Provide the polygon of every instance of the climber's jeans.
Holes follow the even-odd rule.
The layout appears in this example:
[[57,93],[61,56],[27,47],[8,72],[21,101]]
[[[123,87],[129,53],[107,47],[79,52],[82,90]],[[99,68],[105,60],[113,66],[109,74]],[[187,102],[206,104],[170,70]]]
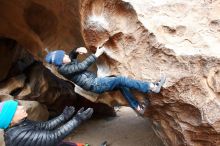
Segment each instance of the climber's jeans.
[[135,109],[138,107],[139,103],[131,92],[129,88],[125,87],[122,87],[119,89],[122,94],[132,108]]
[[138,103],[130,91],[130,89],[134,89],[144,93],[146,93],[150,92],[150,88],[149,84],[150,84],[149,82],[145,82],[128,78],[126,77],[121,76],[118,76],[114,77],[104,77],[96,78],[94,83],[92,86],[92,92],[99,93],[99,94],[102,93],[109,91],[116,90],[114,89],[119,89],[132,107],[137,107]]

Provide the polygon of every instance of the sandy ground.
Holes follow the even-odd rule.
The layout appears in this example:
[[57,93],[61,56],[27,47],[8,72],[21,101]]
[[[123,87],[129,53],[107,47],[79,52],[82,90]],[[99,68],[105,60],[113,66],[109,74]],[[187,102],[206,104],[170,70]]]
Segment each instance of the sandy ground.
[[68,141],[81,142],[85,142],[89,144],[91,145],[89,146],[100,146],[101,143],[106,140],[108,142],[108,146],[163,146],[163,144],[159,138],[155,135],[151,127],[150,128],[150,123],[148,119],[144,118],[138,117],[132,109],[127,107],[121,107],[117,112],[118,116],[113,118],[99,119],[93,119],[82,125],[69,137],[67,139]]

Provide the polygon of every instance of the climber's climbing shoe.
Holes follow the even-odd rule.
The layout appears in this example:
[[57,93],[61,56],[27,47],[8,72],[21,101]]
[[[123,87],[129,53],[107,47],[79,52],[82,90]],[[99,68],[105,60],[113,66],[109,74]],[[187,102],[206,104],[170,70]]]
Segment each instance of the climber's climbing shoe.
[[164,75],[163,75],[160,80],[159,82],[155,83],[155,87],[152,91],[152,92],[157,93],[159,93],[161,89],[161,88],[164,84],[166,80],[166,76]]
[[137,108],[135,108],[135,111],[138,115],[143,116],[145,112],[145,111],[149,105],[149,100],[145,99],[144,100],[144,101],[139,104]]

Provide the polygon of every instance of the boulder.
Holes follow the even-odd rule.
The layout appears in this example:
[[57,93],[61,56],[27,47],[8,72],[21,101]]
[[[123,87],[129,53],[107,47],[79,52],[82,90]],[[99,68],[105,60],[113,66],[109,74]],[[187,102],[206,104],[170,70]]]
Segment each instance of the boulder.
[[220,133],[219,135],[220,124],[219,79],[220,51],[217,50],[220,45],[219,21],[220,19],[220,5],[219,1],[178,1],[171,0],[159,1],[149,0],[151,1],[119,0],[110,1],[106,0],[83,0],[81,12],[82,18],[82,33],[86,44],[93,52],[95,46],[104,46],[106,49],[105,55],[101,57],[98,63],[98,76],[121,75],[145,81],[152,82],[158,80],[161,74],[165,74],[168,77],[164,88],[160,94],[136,95],[141,101],[143,97],[149,98],[151,105],[146,113],[147,116],[151,118],[155,132],[162,138],[165,144],[170,146],[185,145],[197,146],[206,145],[220,145]]
[[[211,1],[187,0],[182,1],[168,0],[161,1],[149,0],[136,1],[134,0],[58,0],[55,2],[51,0],[44,1],[40,0],[0,1],[0,36],[6,44],[0,44],[3,66],[4,70],[0,71],[1,75],[0,79],[1,83],[6,82],[15,77],[19,79],[18,88],[7,86],[3,93],[11,94],[15,96],[19,99],[26,99],[37,100],[53,110],[60,109],[60,102],[63,105],[70,103],[70,97],[74,101],[77,99],[73,91],[74,86],[69,82],[55,76],[39,62],[33,61],[24,61],[26,65],[23,64],[17,65],[12,64],[20,57],[11,48],[21,48],[10,44],[16,43],[20,45],[36,60],[42,61],[48,50],[64,49],[68,52],[78,46],[84,45],[93,53],[98,45],[106,47],[105,54],[101,56],[97,62],[98,76],[121,75],[144,81],[153,82],[158,80],[161,74],[166,74],[167,80],[160,94],[143,94],[133,91],[140,102],[147,97],[151,104],[146,112],[146,116],[150,118],[155,131],[163,141],[165,145],[173,146],[184,145],[198,146],[205,145],[220,145],[220,136],[219,132],[220,126],[219,80],[220,51],[218,51],[220,32],[220,2],[215,0]],[[127,105],[127,103],[119,92],[111,92],[99,96],[95,101],[105,103],[112,106],[116,104]],[[12,43],[8,42],[5,38],[13,39]],[[16,59],[10,59],[9,56],[15,56]],[[13,70],[15,66],[19,67]]]

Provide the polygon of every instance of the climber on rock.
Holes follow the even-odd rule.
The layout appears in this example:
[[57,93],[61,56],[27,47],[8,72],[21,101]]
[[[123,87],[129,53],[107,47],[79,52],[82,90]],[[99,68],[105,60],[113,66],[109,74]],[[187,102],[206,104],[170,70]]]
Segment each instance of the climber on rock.
[[82,122],[90,118],[93,113],[93,109],[89,108],[85,110],[82,108],[73,116],[75,111],[74,107],[70,106],[71,107],[66,107],[61,115],[55,118],[45,122],[39,122],[28,120],[26,111],[23,106],[20,106],[17,101],[13,100],[9,100],[0,103],[0,128],[4,130],[4,137],[6,146],[56,146],[61,143],[63,139],[73,132]]
[[159,82],[153,83],[136,80],[122,76],[113,76],[99,77],[94,73],[87,70],[94,62],[96,62],[97,58],[104,53],[105,48],[103,47],[99,48],[99,46],[94,54],[92,54],[83,61],[79,63],[77,59],[78,54],[86,54],[88,49],[81,47],[71,51],[69,55],[65,54],[65,51],[59,50],[53,51],[47,54],[45,58],[46,62],[53,64],[58,67],[58,72],[62,75],[76,84],[85,90],[100,94],[106,92],[114,90],[120,90],[125,98],[129,104],[138,114],[143,115],[148,104],[138,102],[135,97],[131,94],[130,89],[135,89],[141,92],[146,93],[152,92],[156,93],[160,93],[161,88],[165,81],[165,76],[162,77]]

